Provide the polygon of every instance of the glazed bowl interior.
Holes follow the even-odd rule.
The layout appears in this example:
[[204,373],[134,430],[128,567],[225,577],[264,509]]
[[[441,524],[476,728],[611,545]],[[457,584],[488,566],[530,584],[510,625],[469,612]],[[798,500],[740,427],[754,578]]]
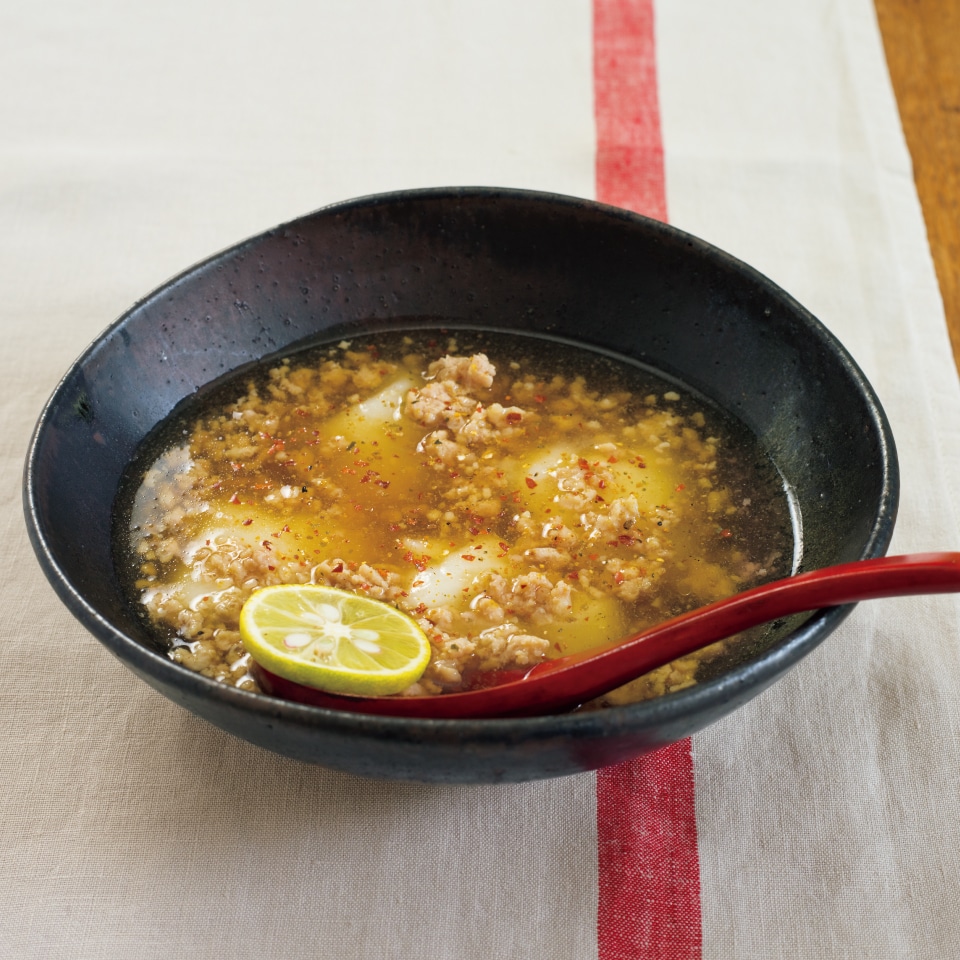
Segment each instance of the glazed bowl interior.
[[758,437],[792,490],[802,532],[803,570],[883,554],[893,531],[898,489],[896,457],[889,427],[872,389],[845,350],[815,318],[765,277],[708,244],[660,223],[592,202],[520,191],[449,189],[396,193],[337,204],[251,239],[187,271],[144,299],[109,328],[70,369],[42,413],[28,457],[23,496],[31,538],[48,578],[77,618],[139,676],[178,703],[234,734],[285,755],[365,775],[423,781],[520,780],[574,773],[625,759],[691,734],[757,694],[825,638],[850,610],[839,607],[780,625],[741,663],[698,686],[648,702],[594,712],[518,720],[416,721],[348,714],[291,704],[217,684],[172,662],[127,601],[114,565],[111,530],[120,480],[142,441],[179,406],[242,368],[305,346],[380,330],[432,327],[501,330],[571,340],[639,362],[678,380],[736,417]]

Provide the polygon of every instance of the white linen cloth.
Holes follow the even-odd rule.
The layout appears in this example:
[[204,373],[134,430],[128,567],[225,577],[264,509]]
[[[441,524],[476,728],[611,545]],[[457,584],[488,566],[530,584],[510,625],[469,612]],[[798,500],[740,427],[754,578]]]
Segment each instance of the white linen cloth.
[[[44,580],[27,542],[20,506],[20,474],[31,427],[58,379],[87,344],[137,298],[201,257],[328,202],[394,188],[449,184],[504,185],[591,196],[595,185],[589,0],[407,1],[158,4],[52,1],[0,10],[0,529],[7,547],[0,587],[0,772],[0,957],[22,958],[572,958],[598,956],[595,778],[590,775],[516,786],[432,787],[371,782],[282,759],[215,731],[138,682],[71,618]],[[893,552],[960,547],[957,510],[960,393],[911,174],[870,1],[660,0],[655,11],[669,219],[758,267],[814,311],[849,348],[879,392],[899,442],[903,490]],[[956,850],[960,847],[960,666],[957,601],[942,597],[862,605],[829,642],[765,695],[693,739],[705,958],[954,958],[960,946]]]

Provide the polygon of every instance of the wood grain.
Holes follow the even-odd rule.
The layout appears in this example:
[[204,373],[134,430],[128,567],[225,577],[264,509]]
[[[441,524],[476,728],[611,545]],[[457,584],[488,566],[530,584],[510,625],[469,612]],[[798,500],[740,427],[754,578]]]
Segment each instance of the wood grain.
[[960,4],[955,0],[874,0],[906,140],[913,160],[914,174],[943,300],[955,360],[960,369]]

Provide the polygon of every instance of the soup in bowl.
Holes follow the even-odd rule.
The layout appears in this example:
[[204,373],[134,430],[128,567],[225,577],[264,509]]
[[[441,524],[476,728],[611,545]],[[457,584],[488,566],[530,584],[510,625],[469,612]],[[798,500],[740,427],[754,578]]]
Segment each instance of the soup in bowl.
[[823,326],[770,281],[717,249],[663,224],[587,201],[516,191],[465,189],[406,192],[338,204],[257,237],[200,264],[143,300],[105,332],[69,371],[41,417],[28,460],[25,493],[31,536],[51,583],[84,625],[149,684],[225,730],[286,755],[365,775],[439,781],[521,780],[590,770],[664,745],[711,723],[766,687],[832,631],[850,607],[791,618],[685,658],[565,715],[491,720],[414,720],[343,712],[280,700],[264,692],[238,631],[239,610],[254,590],[282,583],[317,583],[384,600],[413,617],[431,640],[431,662],[406,692],[444,696],[477,675],[596,645],[776,576],[883,553],[892,531],[897,497],[896,459],[888,425],[873,392],[848,354]]

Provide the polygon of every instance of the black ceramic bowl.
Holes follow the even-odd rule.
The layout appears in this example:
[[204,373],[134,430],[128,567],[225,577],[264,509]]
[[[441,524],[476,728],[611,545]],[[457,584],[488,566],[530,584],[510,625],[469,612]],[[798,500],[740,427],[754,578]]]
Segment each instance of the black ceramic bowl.
[[499,328],[558,336],[634,358],[677,378],[731,412],[758,436],[795,492],[803,527],[805,569],[883,554],[892,534],[898,495],[897,462],[888,423],[870,386],[843,347],[815,318],[769,280],[726,254],[669,226],[593,202],[528,192],[488,189],[439,189],[376,196],[334,205],[238,245],[189,270],[138,303],[103,334],[70,369],[42,413],[29,453],[23,494],[30,535],[41,564],[58,594],[83,625],[144,680],[180,705],[241,738],[288,756],[367,776],[424,781],[477,782],[516,781],[574,773],[621,761],[688,736],[757,695],[830,634],[851,608],[828,609],[774,632],[768,647],[722,676],[658,700],[595,712],[514,720],[416,721],[342,713],[288,703],[217,684],[174,663],[158,648],[122,595],[111,552],[111,517],[121,476],[143,438],[184,399],[238,368],[308,343],[403,325]]

